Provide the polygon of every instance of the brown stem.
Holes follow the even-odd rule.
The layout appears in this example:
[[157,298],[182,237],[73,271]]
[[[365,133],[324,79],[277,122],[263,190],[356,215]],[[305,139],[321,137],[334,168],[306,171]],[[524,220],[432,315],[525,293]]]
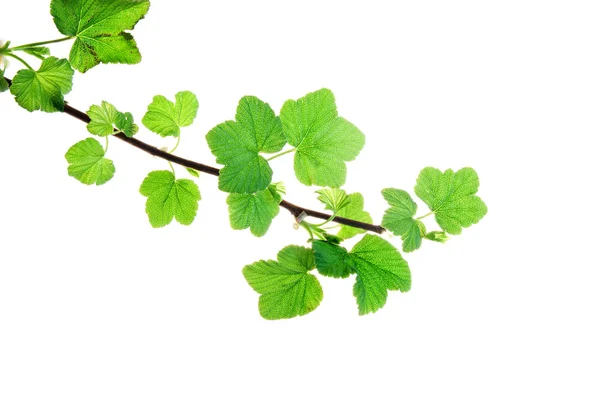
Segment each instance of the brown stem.
[[[152,155],[189,168],[215,176],[219,175],[219,169],[214,167],[203,164],[176,156],[160,149],[134,138],[128,137],[122,133],[120,133],[113,136]],[[330,214],[320,212],[295,205],[285,200],[281,200],[280,207],[287,209],[296,219],[303,213],[308,216],[326,220],[330,218]],[[383,227],[354,220],[341,217],[335,217],[332,221],[345,225],[381,234],[386,231]],[[69,115],[87,124],[91,121],[87,114],[71,106],[65,102],[64,113]],[[6,78],[9,85],[11,84],[11,80]]]

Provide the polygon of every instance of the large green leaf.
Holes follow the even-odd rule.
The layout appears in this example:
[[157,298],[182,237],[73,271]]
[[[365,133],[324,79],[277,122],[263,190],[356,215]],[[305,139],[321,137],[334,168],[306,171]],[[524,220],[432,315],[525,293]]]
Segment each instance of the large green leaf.
[[147,12],[150,4],[148,0],[51,0],[51,12],[56,26],[62,34],[76,38],[70,53],[69,60],[72,66],[81,72],[85,72],[100,63],[118,63],[133,64],[141,62],[141,55],[132,36],[124,31],[133,29],[136,24]]
[[162,95],[158,95],[154,97],[152,102],[148,107],[146,114],[142,117],[142,123],[150,130],[164,137],[169,136],[174,136],[176,137],[180,135],[180,128],[191,125],[196,117],[199,105],[196,95],[189,91],[183,91],[175,94],[175,103],[170,101]]
[[435,215],[435,219],[441,228],[451,234],[460,234],[462,229],[478,222],[487,212],[487,208],[484,202],[476,195],[479,185],[478,175],[473,168],[462,168],[455,173],[450,168],[444,172],[432,167],[427,167],[420,172],[415,189],[416,195],[424,201]]
[[72,80],[74,72],[66,59],[59,59],[55,57],[48,57],[42,63],[39,69],[36,71],[25,69],[18,71],[13,80],[10,90],[19,105],[29,111],[40,110],[46,112],[56,112],[64,110],[64,95],[71,91],[72,85]]
[[239,230],[249,228],[252,234],[258,237],[265,235],[269,228],[273,219],[279,214],[279,204],[282,198],[271,185],[266,189],[253,194],[240,194],[232,193],[228,195],[227,199],[231,228]]
[[258,153],[272,153],[280,151],[285,144],[280,121],[268,104],[255,97],[247,96],[241,99],[237,108],[236,121],[227,121],[216,126],[207,134],[206,138],[211,151],[216,157],[216,162],[225,166],[220,170],[219,181],[219,188],[225,192],[251,194],[266,189],[272,178],[272,171],[267,160]]
[[296,148],[294,160],[294,168],[298,180],[305,185],[316,185],[332,187],[340,187],[345,183],[346,175],[346,167],[345,162],[354,160],[364,145],[364,136],[360,130],[348,121],[338,115],[333,93],[327,89],[321,89],[297,100],[289,100],[284,103],[280,114],[285,136],[290,144]]
[[243,268],[243,274],[249,285],[260,294],[259,303],[259,310],[262,317],[272,320],[290,318],[307,314],[317,308],[323,297],[322,289],[316,277],[308,272],[316,267],[312,249],[291,245],[282,249],[277,256],[277,261],[271,260],[261,260]]
[[64,156],[69,164],[68,171],[69,175],[75,178],[81,182],[88,185],[94,184],[101,185],[107,182],[114,176],[115,170],[114,163],[110,160],[105,158],[105,153],[104,149],[98,141],[92,138],[88,138],[77,143],[70,148]]

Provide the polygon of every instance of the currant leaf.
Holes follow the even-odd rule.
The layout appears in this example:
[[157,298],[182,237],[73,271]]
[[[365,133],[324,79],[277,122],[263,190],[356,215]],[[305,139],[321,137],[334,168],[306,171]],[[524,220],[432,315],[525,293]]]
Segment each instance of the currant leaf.
[[422,238],[426,232],[425,226],[421,221],[414,219],[417,209],[417,205],[406,191],[392,188],[387,188],[382,190],[382,195],[391,207],[385,211],[382,222],[382,226],[396,235],[401,235],[403,243],[403,252],[411,252],[419,248],[422,242]]
[[175,104],[161,95],[154,96],[152,103],[148,107],[146,114],[142,117],[142,122],[147,128],[163,137],[170,136],[178,137],[180,134],[180,128],[190,126],[196,117],[199,105],[196,95],[189,91],[183,91],[175,94]]
[[114,163],[110,160],[105,158],[105,153],[104,149],[98,141],[92,138],[88,138],[77,143],[70,148],[64,156],[69,164],[68,169],[68,174],[86,185],[96,184],[101,185],[107,182],[114,176],[115,170]]
[[273,219],[278,215],[281,198],[276,189],[272,188],[271,184],[267,189],[258,192],[254,194],[240,194],[232,193],[228,195],[227,199],[231,228],[238,230],[249,228],[252,234],[258,237],[265,235],[269,228]]

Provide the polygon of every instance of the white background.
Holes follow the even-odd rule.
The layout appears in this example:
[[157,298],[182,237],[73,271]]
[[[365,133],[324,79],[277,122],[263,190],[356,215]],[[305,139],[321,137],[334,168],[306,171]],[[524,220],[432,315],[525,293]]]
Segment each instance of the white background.
[[[7,93],[0,95],[2,154],[0,158],[0,400],[354,400],[375,399],[440,400],[599,400],[600,363],[597,163],[600,95],[599,10],[594,1],[343,1],[153,1],[149,14],[133,31],[145,60],[138,66],[101,66],[76,77],[68,102],[83,110],[105,99],[140,119],[153,95],[192,89],[201,100],[196,125],[184,130],[179,155],[215,164],[203,138],[211,127],[234,116],[237,101],[242,95],[255,94],[278,110],[284,101],[326,86],[335,92],[340,113],[363,130],[368,142],[357,160],[349,164],[346,190],[363,192],[367,209],[379,223],[386,206],[378,191],[389,186],[411,190],[421,167],[456,168],[471,166],[480,173],[480,194],[490,208],[486,218],[446,244],[425,243],[419,251],[405,255],[413,272],[413,288],[408,294],[390,292],[386,306],[377,313],[359,318],[350,280],[321,279],[326,298],[315,312],[301,318],[273,322],[260,319],[257,308],[258,295],[245,283],[240,268],[259,259],[273,258],[287,244],[304,244],[306,233],[292,229],[292,217],[283,209],[264,239],[229,228],[224,194],[217,190],[215,177],[203,175],[199,181],[203,199],[194,225],[151,229],[144,211],[145,199],[137,191],[147,172],[169,166],[115,139],[108,151],[118,170],[114,180],[101,187],[86,187],[66,174],[65,150],[88,135],[83,124],[63,114],[26,113]],[[60,37],[48,13],[48,1],[12,2],[2,4],[0,35],[18,44]],[[286,181],[289,201],[316,208],[313,190],[294,181],[291,156],[274,160],[275,179]],[[138,137],[161,147],[174,144],[143,131]],[[54,54],[66,57],[70,44],[53,46]],[[6,75],[12,77],[18,68],[14,62]]]

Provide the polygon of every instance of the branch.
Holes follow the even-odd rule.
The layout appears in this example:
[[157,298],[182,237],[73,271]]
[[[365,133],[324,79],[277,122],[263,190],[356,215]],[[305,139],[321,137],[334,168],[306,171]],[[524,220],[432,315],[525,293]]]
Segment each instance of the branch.
[[[152,155],[169,161],[173,163],[215,176],[219,175],[220,169],[176,156],[132,137],[128,137],[122,133],[113,135],[113,136],[139,149]],[[324,213],[305,208],[291,203],[283,199],[279,206],[289,211],[296,219],[303,213],[308,216],[325,220],[330,218],[331,214]],[[341,217],[335,217],[332,221],[345,225],[381,234],[386,231],[383,227],[354,220]],[[63,112],[87,124],[91,121],[87,114],[71,106],[66,101]],[[12,82],[9,78],[5,78],[10,86]]]

